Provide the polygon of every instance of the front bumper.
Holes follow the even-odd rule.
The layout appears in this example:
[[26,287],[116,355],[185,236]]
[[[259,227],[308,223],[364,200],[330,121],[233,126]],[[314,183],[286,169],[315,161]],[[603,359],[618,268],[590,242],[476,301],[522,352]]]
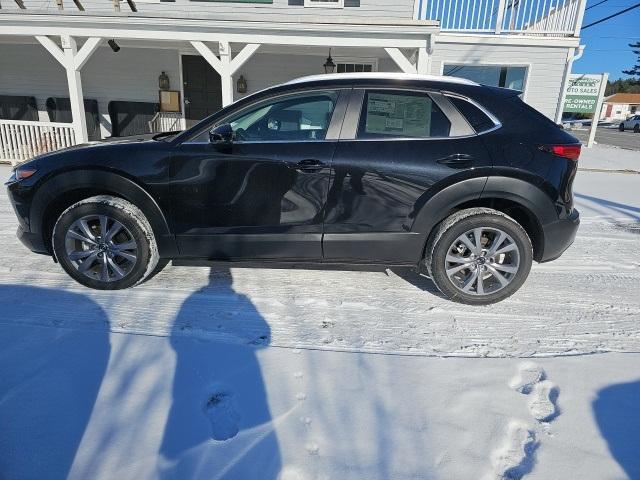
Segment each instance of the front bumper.
[[42,235],[33,233],[26,230],[20,225],[17,230],[16,234],[18,238],[27,248],[36,253],[45,254],[49,255],[50,253],[47,248],[43,241]]
[[543,226],[544,238],[544,247],[542,256],[539,262],[546,262],[554,260],[560,257],[571,245],[574,241],[580,224],[579,212],[574,208],[568,217]]

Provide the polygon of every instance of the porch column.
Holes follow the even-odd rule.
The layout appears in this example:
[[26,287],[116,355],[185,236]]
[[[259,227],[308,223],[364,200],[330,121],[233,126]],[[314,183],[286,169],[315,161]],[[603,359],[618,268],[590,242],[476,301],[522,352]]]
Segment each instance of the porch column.
[[232,73],[230,70],[231,58],[231,54],[229,42],[221,41],[219,44],[219,54],[224,74],[221,72],[222,101],[223,107],[233,103],[233,82]]
[[61,39],[66,62],[65,66],[70,98],[70,104],[75,134],[77,143],[83,143],[88,141],[88,134],[86,126],[86,114],[84,106],[84,100],[80,70],[74,68],[74,58],[77,54],[77,44],[75,38],[68,36],[62,36]]
[[430,55],[427,51],[427,48],[418,48],[416,69],[418,74],[430,74]]
[[192,41],[191,44],[219,74],[221,78],[222,96],[222,103],[223,107],[233,103],[233,75],[258,49],[261,44],[247,44],[233,59],[228,41],[219,41],[219,57],[215,55],[207,45],[199,41]]
[[72,114],[72,122],[74,130],[76,143],[83,143],[88,141],[88,136],[80,71],[86,62],[95,51],[100,43],[101,38],[95,37],[88,38],[80,50],[77,47],[76,38],[64,34],[61,38],[62,49],[47,36],[36,36],[36,38],[51,55],[65,68],[67,77],[71,110]]

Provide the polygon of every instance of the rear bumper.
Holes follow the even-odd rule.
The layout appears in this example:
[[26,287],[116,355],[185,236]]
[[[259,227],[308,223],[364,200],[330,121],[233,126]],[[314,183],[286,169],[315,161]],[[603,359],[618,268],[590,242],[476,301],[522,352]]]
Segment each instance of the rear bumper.
[[576,236],[580,223],[579,212],[574,208],[572,212],[568,217],[544,226],[543,228],[544,234],[544,248],[542,257],[539,262],[546,262],[554,260],[561,256],[572,244]]
[[36,234],[27,231],[20,225],[17,230],[16,234],[18,238],[27,248],[36,253],[45,254],[49,255],[50,253],[47,249],[40,234]]

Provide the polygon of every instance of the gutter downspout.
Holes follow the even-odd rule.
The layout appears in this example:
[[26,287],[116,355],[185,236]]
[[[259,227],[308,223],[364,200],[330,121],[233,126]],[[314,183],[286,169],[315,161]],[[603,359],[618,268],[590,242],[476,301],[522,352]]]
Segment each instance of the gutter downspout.
[[568,50],[566,62],[565,73],[562,84],[559,101],[557,106],[555,122],[557,123],[561,123],[564,105],[566,97],[566,91],[569,79],[572,69],[573,62],[581,58],[584,52],[586,45],[580,45],[579,47],[570,49]]

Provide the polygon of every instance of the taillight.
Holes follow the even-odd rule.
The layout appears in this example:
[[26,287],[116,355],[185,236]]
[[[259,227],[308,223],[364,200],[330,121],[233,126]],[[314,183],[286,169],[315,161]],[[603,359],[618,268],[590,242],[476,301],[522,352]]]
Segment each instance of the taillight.
[[581,151],[581,144],[571,144],[569,145],[546,145],[541,147],[542,150],[552,154],[556,156],[568,159],[574,161],[578,161]]

